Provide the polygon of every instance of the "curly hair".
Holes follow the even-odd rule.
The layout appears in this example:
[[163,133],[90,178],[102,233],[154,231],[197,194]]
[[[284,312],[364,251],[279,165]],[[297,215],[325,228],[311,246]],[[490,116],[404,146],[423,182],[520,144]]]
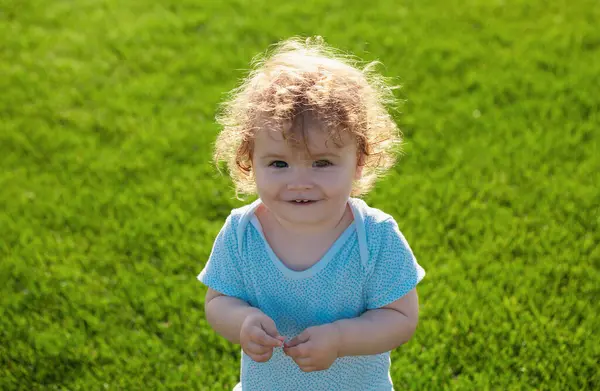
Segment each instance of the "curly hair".
[[341,132],[349,132],[356,141],[359,164],[363,166],[363,176],[353,184],[352,196],[360,196],[370,190],[376,179],[394,165],[401,140],[401,132],[386,108],[396,105],[393,89],[382,75],[375,73],[374,68],[380,63],[373,61],[360,68],[358,61],[326,45],[321,37],[303,39],[292,38],[277,44],[263,56],[256,57],[252,62],[253,68],[239,86],[230,92],[227,100],[221,104],[216,120],[222,128],[215,141],[214,159],[218,168],[220,162],[224,162],[235,185],[236,195],[257,193],[252,170],[253,139],[257,130],[266,128],[284,132],[285,123],[293,122],[307,111],[314,113],[331,135],[339,139]]

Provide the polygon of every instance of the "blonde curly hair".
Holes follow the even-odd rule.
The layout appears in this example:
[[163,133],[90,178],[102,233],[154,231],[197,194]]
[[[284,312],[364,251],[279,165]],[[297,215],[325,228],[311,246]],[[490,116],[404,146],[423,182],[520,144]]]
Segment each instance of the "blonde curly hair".
[[360,68],[358,61],[326,45],[321,37],[306,38],[292,38],[277,44],[263,56],[253,59],[253,68],[240,86],[231,91],[216,117],[217,122],[222,128],[215,142],[214,159],[217,166],[224,161],[235,185],[237,197],[241,194],[256,194],[256,189],[252,168],[253,141],[256,131],[265,128],[285,132],[285,124],[293,122],[307,111],[313,113],[329,132],[330,136],[340,139],[342,132],[349,132],[356,139],[359,165],[363,166],[362,177],[353,183],[352,196],[360,196],[370,190],[376,179],[394,165],[401,140],[401,133],[386,108],[393,108],[396,102],[392,91],[397,87],[389,86],[384,77],[373,70],[378,62],[371,62]]

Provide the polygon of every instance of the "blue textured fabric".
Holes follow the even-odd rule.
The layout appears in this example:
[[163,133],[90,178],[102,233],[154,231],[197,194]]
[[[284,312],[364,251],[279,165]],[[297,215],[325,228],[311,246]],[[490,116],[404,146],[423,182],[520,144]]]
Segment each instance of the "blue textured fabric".
[[[358,317],[367,310],[382,307],[402,297],[417,285],[426,273],[417,262],[410,248],[392,217],[356,198],[350,198],[349,201],[355,220],[340,236],[320,261],[307,270],[294,271],[286,267],[276,256],[265,239],[259,222],[254,213],[261,201],[233,210],[216,238],[210,257],[198,278],[202,283],[226,295],[239,298],[260,309],[274,321],[281,335],[292,338],[311,326],[321,325],[341,319]],[[252,391],[361,390],[385,391],[394,390],[389,373],[390,352],[375,355],[338,358],[328,370],[305,373],[301,371],[293,360],[284,354],[282,348],[276,348],[271,359],[265,363],[257,363],[242,352],[241,381],[235,390]]]

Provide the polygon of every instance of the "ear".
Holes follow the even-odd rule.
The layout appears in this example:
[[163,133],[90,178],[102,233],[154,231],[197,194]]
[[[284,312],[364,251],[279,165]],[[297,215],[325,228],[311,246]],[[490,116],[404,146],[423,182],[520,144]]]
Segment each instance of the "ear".
[[362,177],[365,160],[363,153],[359,153],[357,157],[357,166],[356,164],[354,179],[357,180],[361,179]]
[[359,161],[359,163],[356,167],[355,172],[354,179],[357,180],[361,179],[362,177],[363,170],[364,166],[362,164],[361,166]]

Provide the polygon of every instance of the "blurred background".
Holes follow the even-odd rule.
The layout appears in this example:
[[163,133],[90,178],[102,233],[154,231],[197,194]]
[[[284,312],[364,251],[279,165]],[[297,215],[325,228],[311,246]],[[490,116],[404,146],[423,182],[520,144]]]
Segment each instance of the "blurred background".
[[204,320],[204,288],[196,279],[211,250],[212,241],[231,209],[244,203],[235,199],[230,179],[217,173],[210,159],[217,128],[213,119],[220,101],[246,75],[251,59],[277,41],[293,36],[322,35],[328,44],[368,61],[381,60],[380,72],[402,86],[396,95],[402,103],[393,114],[405,136],[404,157],[364,200],[393,215],[428,275],[419,286],[422,318],[414,339],[393,352],[392,377],[397,389],[426,390],[596,390],[600,388],[600,305],[600,28],[600,4],[597,0],[547,1],[474,0],[340,1],[308,0],[303,2],[172,0],[1,0],[0,5],[0,390],[230,390],[238,380],[240,349],[215,334]]

